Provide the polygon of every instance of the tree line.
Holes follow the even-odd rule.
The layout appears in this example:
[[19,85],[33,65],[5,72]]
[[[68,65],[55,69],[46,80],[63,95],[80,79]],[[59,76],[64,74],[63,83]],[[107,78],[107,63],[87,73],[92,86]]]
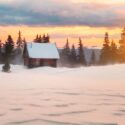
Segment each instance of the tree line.
[[75,48],[74,43],[70,49],[69,45],[69,41],[67,38],[67,41],[64,47],[60,53],[61,57],[61,65],[64,66],[68,66],[73,67],[82,65],[81,66],[99,65],[115,64],[118,63],[125,63],[125,28],[124,28],[121,33],[121,37],[119,41],[119,45],[117,45],[114,41],[109,39],[109,35],[107,31],[105,34],[104,39],[103,46],[100,50],[99,60],[97,60],[96,54],[96,50],[94,49],[91,50],[91,55],[90,60],[91,61],[87,62],[87,55],[85,55],[85,46],[84,48],[83,43],[80,37],[79,39],[78,46],[79,47]]
[[[3,64],[4,64],[3,67],[3,71],[9,71],[10,67],[10,63],[15,64],[20,64],[22,63],[23,65],[23,51],[26,44],[26,41],[24,37],[23,39],[20,31],[19,31],[17,40],[15,43],[11,35],[10,36],[9,34],[7,39],[3,44],[1,40],[0,42],[0,63]],[[38,43],[48,43],[50,42],[50,38],[48,34],[44,35],[46,34],[42,35],[36,35],[36,36],[33,41],[33,42]]]
[[[60,56],[61,57],[60,60],[61,66],[65,66],[72,67],[80,66],[99,65],[103,65],[119,63],[125,63],[125,28],[124,28],[121,33],[121,37],[119,41],[119,45],[118,45],[113,41],[115,40],[110,40],[108,32],[105,33],[103,45],[102,49],[100,49],[100,52],[99,59],[98,61],[96,55],[96,51],[95,49],[91,49],[91,55],[90,60],[91,61],[87,62],[87,56],[85,52],[85,48],[84,46],[81,38],[79,38],[78,45],[77,49],[74,44],[70,47],[69,43],[70,43],[68,38],[65,45],[63,48],[64,49],[59,50]],[[21,32],[19,30],[17,41],[15,42],[10,34],[8,37],[6,41],[2,43],[0,40],[0,63],[4,64],[3,69],[4,70],[6,70],[10,68],[10,65],[8,64],[12,63],[14,64],[17,62],[22,62],[23,64],[23,48],[25,47],[26,43],[27,42],[25,38],[22,38]],[[50,42],[50,38],[49,34],[43,35],[36,35],[36,36],[33,41],[33,42],[38,43],[48,43]]]
[[87,63],[85,57],[84,48],[81,38],[79,38],[78,48],[76,50],[74,43],[70,49],[69,45],[69,41],[67,38],[67,41],[64,47],[61,51],[60,53],[61,61],[61,65],[64,66],[73,66],[84,65],[84,67]]

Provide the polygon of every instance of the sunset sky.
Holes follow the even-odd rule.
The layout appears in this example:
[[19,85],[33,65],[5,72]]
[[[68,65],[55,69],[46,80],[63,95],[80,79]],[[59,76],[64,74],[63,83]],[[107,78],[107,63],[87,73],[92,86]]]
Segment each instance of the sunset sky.
[[78,41],[78,37],[81,37],[85,46],[101,46],[102,44],[104,35],[106,31],[108,31],[110,35],[110,40],[114,39],[117,43],[120,38],[120,34],[122,29],[125,25],[125,0],[104,0],[106,1],[98,0],[0,0],[0,38],[1,38],[3,42],[6,38],[8,34],[11,34],[16,41],[17,37],[18,30],[22,31],[22,35],[24,38],[25,36],[27,41],[32,41],[36,34],[50,33],[52,43],[53,42],[56,42],[59,47],[63,46],[68,36],[70,43],[73,43],[77,45]]

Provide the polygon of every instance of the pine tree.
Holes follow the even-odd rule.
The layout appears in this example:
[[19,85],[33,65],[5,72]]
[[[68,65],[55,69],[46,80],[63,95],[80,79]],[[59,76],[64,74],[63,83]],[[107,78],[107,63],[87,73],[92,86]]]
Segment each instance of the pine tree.
[[[70,47],[69,47],[69,40],[67,39],[67,41],[61,53],[62,61],[64,65],[66,64],[66,65],[69,65],[70,62]],[[64,64],[64,63],[66,63]]]
[[7,40],[4,46],[5,50],[5,58],[4,56],[5,60],[4,58],[5,63],[3,67],[3,71],[8,72],[10,69],[10,58],[14,48],[14,42],[11,36],[9,35]]
[[70,60],[70,61],[73,66],[77,64],[77,59],[76,50],[74,44],[73,44],[71,49]]
[[6,55],[11,55],[14,48],[14,42],[11,36],[12,35],[8,35],[7,42],[6,40],[5,47],[5,51]]
[[121,62],[125,62],[125,28],[124,28],[121,34],[121,40],[119,41],[120,45],[119,52],[119,58],[120,56],[119,61]]
[[42,38],[40,34],[38,38],[38,43],[42,43]]
[[70,54],[70,53],[69,40],[67,38],[67,41],[63,49],[63,54],[67,56],[68,58]]
[[113,40],[111,43],[111,49],[110,47],[111,51],[110,49],[111,53],[110,51],[111,58],[111,62],[113,63],[116,63],[118,60],[118,53],[117,46]]
[[64,49],[65,49],[67,55],[70,55],[70,49],[69,44],[69,40],[67,38],[67,41]]
[[50,41],[50,37],[48,33],[46,37],[46,42],[49,43]]
[[43,41],[41,42],[45,43],[46,41],[46,37],[44,33],[42,39],[43,37]]
[[101,51],[100,62],[102,64],[108,64],[110,61],[110,45],[109,36],[107,32],[106,31],[105,35],[103,47]]
[[47,33],[47,35],[43,34],[43,36],[37,34],[35,40],[34,38],[34,42],[39,43],[49,43],[50,41],[50,37]]
[[96,65],[96,59],[95,50],[93,48],[91,56],[91,62],[90,60],[91,65]]
[[19,48],[23,47],[23,43],[21,35],[21,32],[19,30],[17,42],[16,45],[17,43],[17,48]]
[[84,50],[81,38],[79,38],[79,42],[78,53],[78,60],[79,64],[84,65],[86,65],[86,61],[85,57]]
[[50,36],[47,34],[46,36],[44,33],[43,38],[43,43],[49,43],[50,41]]
[[34,40],[35,43],[38,43],[39,41],[39,35],[37,34],[35,39]]
[[16,45],[17,43],[17,45],[16,49],[15,49],[13,57],[16,61],[16,62],[20,63],[21,61],[17,61],[20,59],[21,60],[22,58],[21,59],[22,55],[24,46],[23,38],[22,40],[21,32],[19,30],[18,37]]

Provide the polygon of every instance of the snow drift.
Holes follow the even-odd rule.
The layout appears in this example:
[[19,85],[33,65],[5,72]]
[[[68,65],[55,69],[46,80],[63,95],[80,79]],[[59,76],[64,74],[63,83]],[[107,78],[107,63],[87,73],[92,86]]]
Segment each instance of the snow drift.
[[[47,67],[32,69],[26,69],[25,67],[16,65],[18,66],[12,66],[11,71],[13,72],[9,73],[0,72],[0,101],[1,99],[0,108],[0,124],[3,125],[19,125],[17,124],[24,125],[124,125],[125,123],[124,116],[125,118],[125,65],[119,65],[100,67],[94,67],[84,68],[84,67],[72,69],[64,68],[53,68]],[[0,66],[1,71],[3,66]]]

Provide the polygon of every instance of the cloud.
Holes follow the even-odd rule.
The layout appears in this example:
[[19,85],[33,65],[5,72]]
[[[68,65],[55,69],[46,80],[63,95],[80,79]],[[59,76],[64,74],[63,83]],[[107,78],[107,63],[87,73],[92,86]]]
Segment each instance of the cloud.
[[118,2],[117,0],[115,1],[117,2],[113,3],[113,0],[106,1],[101,3],[97,0],[95,3],[93,0],[88,0],[88,2],[85,0],[81,0],[82,2],[75,0],[68,0],[70,1],[65,0],[61,1],[57,0],[37,0],[33,1],[29,0],[0,0],[0,25],[23,25],[42,26],[46,26],[51,25],[51,26],[55,25],[60,26],[78,25],[82,26],[101,27],[111,27],[124,26],[125,14],[125,4],[122,0]]

